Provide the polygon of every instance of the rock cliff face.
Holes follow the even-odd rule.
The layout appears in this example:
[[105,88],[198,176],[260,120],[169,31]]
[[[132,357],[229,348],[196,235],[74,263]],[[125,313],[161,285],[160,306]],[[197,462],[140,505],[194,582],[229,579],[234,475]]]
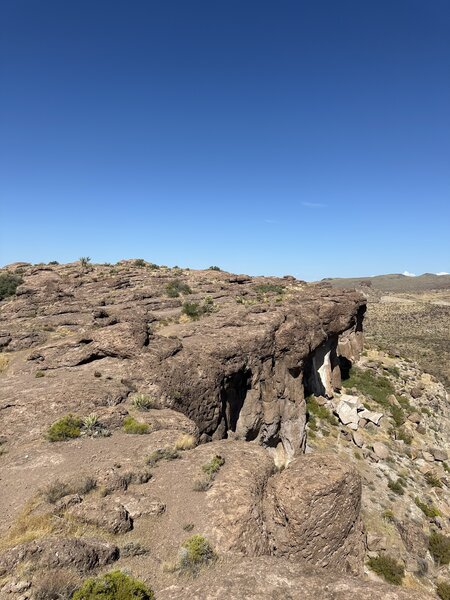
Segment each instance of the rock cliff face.
[[[30,268],[24,272],[24,282],[18,289],[16,299],[5,302],[1,307],[3,351],[7,354],[19,350],[31,351],[8,372],[26,380],[38,371],[67,382],[63,391],[47,384],[35,392],[45,395],[45,411],[55,403],[71,409],[81,402],[87,411],[122,403],[134,388],[149,390],[163,405],[182,412],[196,423],[203,441],[231,437],[258,443],[273,450],[279,464],[290,460],[305,447],[305,394],[316,393],[333,397],[333,390],[340,388],[340,362],[356,358],[362,346],[362,318],[365,308],[363,296],[353,292],[336,292],[292,280],[252,279],[214,271],[173,273],[134,268],[125,264],[117,272],[102,266],[85,273],[75,266]],[[179,317],[183,302],[196,303],[202,308],[206,299],[210,312],[197,321]],[[6,414],[13,419],[17,412],[14,398],[18,391],[17,379],[12,379],[10,387],[5,380],[8,401],[14,403]],[[192,293],[170,299],[166,293],[174,283],[190,286]],[[94,372],[100,370],[106,377],[93,379]]]

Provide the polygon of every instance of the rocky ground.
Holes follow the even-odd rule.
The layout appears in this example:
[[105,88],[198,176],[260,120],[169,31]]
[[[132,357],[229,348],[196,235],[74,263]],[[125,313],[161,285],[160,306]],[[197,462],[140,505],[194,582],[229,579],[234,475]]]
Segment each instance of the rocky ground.
[[[116,265],[11,265],[2,273],[22,278],[15,294],[0,302],[0,414],[3,420],[0,442],[0,598],[11,600],[67,598],[88,578],[119,569],[154,589],[156,600],[178,598],[347,598],[434,599],[436,586],[449,578],[445,552],[450,512],[448,501],[448,401],[444,386],[409,361],[371,349],[361,355],[364,297],[356,292],[308,284],[294,279],[254,278],[214,270],[196,271],[162,268],[140,261],[124,261]],[[439,560],[430,539],[439,542]],[[386,585],[383,578],[402,585]]]

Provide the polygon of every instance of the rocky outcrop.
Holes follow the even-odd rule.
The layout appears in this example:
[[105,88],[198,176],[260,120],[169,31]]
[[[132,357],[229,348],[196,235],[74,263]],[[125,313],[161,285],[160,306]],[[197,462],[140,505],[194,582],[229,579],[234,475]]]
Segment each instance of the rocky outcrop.
[[158,591],[158,600],[177,600],[182,597],[198,600],[219,600],[225,598],[229,600],[253,600],[270,599],[309,600],[384,600],[433,600],[436,596],[425,593],[347,577],[341,577],[325,572],[318,574],[308,570],[292,561],[281,560],[271,557],[262,557],[255,559],[243,559],[231,561],[222,561],[217,568],[207,570],[188,585],[179,583]]
[[311,454],[296,459],[281,473],[271,478],[268,483],[265,502],[267,523],[271,553],[280,557],[286,557],[296,562],[305,562],[322,568],[327,567],[345,573],[361,574],[365,551],[362,526],[360,518],[361,490],[361,479],[353,468],[338,461],[336,457],[318,454]]
[[58,539],[48,538],[23,544],[5,551],[0,558],[0,577],[12,572],[20,563],[31,563],[35,569],[56,569],[69,567],[81,572],[87,572],[96,568],[111,564],[119,558],[119,549],[115,545],[87,539]]
[[[51,421],[51,406],[56,419],[66,407],[79,406],[83,413],[97,411],[99,406],[118,406],[137,388],[150,390],[160,404],[180,411],[195,422],[204,441],[229,437],[256,442],[272,451],[279,465],[288,462],[305,448],[305,395],[319,392],[330,398],[340,386],[340,370],[356,357],[361,345],[365,301],[362,295],[349,291],[336,291],[320,286],[309,286],[292,278],[281,279],[234,277],[222,272],[191,272],[152,271],[124,264],[113,270],[99,265],[86,272],[73,265],[25,268],[17,297],[1,304],[3,350],[9,352],[25,339],[31,350],[26,363],[17,365],[14,379],[5,381],[5,393],[9,400],[17,396],[17,389],[38,371],[58,379],[58,385],[43,380],[32,394],[44,400],[47,421]],[[193,292],[185,297],[200,307],[208,296],[210,309],[198,322],[180,314],[184,298],[167,296],[167,285],[179,280]],[[6,412],[7,422],[17,421],[17,408]],[[29,434],[34,430],[31,424],[23,430]]]

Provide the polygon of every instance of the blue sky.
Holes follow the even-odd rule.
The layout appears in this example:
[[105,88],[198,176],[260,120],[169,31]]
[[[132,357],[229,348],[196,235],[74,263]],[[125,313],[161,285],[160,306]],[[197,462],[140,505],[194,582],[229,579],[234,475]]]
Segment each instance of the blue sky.
[[216,264],[227,270],[257,274],[292,274],[305,279],[398,272],[450,271],[450,6],[449,0],[280,0],[276,1],[66,0],[3,0],[0,9],[1,68],[0,121],[0,193],[1,205],[0,264],[16,261],[71,261],[88,254],[96,263],[138,256],[162,264],[199,268]]

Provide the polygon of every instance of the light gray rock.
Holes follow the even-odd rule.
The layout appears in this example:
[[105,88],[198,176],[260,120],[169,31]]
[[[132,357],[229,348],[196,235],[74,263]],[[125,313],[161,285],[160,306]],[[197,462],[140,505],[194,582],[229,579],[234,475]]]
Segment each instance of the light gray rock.
[[437,448],[430,448],[430,453],[434,456],[434,460],[442,462],[446,461],[448,458],[448,454],[445,450]]
[[383,443],[379,442],[375,442],[372,447],[375,454],[378,458],[382,460],[386,460],[389,457],[390,453],[388,448]]
[[354,431],[352,435],[353,441],[356,446],[360,448],[362,447],[364,443],[362,435],[357,431]]
[[359,417],[366,420],[371,422],[378,426],[381,419],[384,415],[382,413],[371,411],[364,409],[359,413]]

